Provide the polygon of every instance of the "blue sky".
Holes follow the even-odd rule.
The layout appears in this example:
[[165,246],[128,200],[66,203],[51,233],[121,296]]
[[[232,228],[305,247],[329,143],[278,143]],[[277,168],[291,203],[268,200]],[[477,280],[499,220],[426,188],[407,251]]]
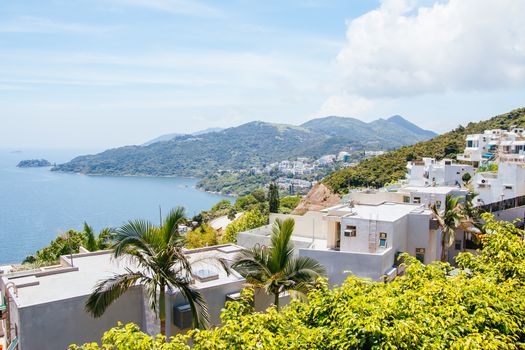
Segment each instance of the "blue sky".
[[521,24],[525,8],[522,0],[456,0],[442,1],[392,0],[375,1],[367,0],[328,1],[314,0],[278,1],[104,0],[0,1],[0,147],[19,148],[102,148],[141,143],[164,133],[194,131],[210,127],[228,127],[255,120],[298,124],[312,118],[335,114],[369,120],[399,114],[424,127],[441,132],[468,121],[481,119],[525,105],[525,30]]

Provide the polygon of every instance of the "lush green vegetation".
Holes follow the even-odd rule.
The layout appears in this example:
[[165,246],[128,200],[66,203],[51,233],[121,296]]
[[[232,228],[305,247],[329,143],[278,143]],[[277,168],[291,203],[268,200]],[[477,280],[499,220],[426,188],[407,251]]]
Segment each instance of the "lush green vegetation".
[[288,214],[290,213],[297,207],[300,202],[301,198],[300,196],[288,196],[281,198],[280,201],[279,213]]
[[275,213],[279,212],[280,203],[279,196],[279,192],[278,187],[275,183],[271,183],[269,186],[268,196],[269,210],[271,213]]
[[221,131],[198,135],[182,135],[168,141],[155,143],[145,146],[129,146],[111,149],[96,155],[79,156],[67,163],[56,166],[53,170],[91,174],[114,175],[185,176],[192,176],[204,178],[199,187],[212,191],[220,191],[226,193],[246,193],[270,181],[265,175],[230,175],[223,173],[220,184],[215,181],[206,182],[207,177],[214,180],[217,172],[247,170],[285,159],[303,156],[317,157],[325,154],[365,147],[374,148],[392,148],[428,138],[430,134],[403,120],[381,120],[367,124],[352,118],[337,118],[337,131],[333,130],[333,118],[323,118],[298,126],[253,122]]
[[60,235],[47,246],[39,250],[33,255],[28,256],[24,259],[23,264],[46,265],[58,263],[60,256],[63,255],[78,253],[80,245],[91,251],[106,249],[110,248],[114,234],[113,229],[107,228],[103,229],[96,237],[91,226],[84,222],[84,230],[82,231],[70,230]]
[[294,228],[294,220],[289,218],[283,221],[277,219],[273,226],[271,236],[271,247],[256,246],[251,249],[243,249],[234,259],[232,267],[242,275],[250,285],[256,288],[261,288],[267,293],[274,296],[274,304],[279,311],[279,296],[283,293],[287,292],[296,297],[304,299],[313,286],[316,280],[327,272],[316,260],[309,257],[294,257],[294,250],[293,245],[290,241]]
[[218,243],[217,232],[213,228],[206,224],[203,224],[195,229],[188,232],[185,236],[186,240],[185,247],[189,249],[199,248],[209,246],[217,245]]
[[237,233],[257,228],[268,224],[269,218],[268,211],[266,210],[262,211],[260,207],[257,207],[243,213],[244,214],[229,224],[221,238],[221,244],[230,243],[237,243]]
[[272,176],[265,174],[254,174],[250,172],[231,172],[219,172],[212,174],[206,176],[200,180],[197,185],[198,188],[209,192],[219,192],[225,194],[240,195],[244,195],[249,193],[272,181]]
[[489,216],[485,216],[487,234],[482,237],[483,247],[479,255],[463,253],[457,258],[458,270],[445,263],[439,262],[424,266],[412,257],[404,256],[407,267],[404,275],[389,283],[372,282],[350,276],[341,287],[331,289],[324,283],[319,281],[308,297],[308,304],[295,302],[279,311],[272,307],[265,313],[254,313],[249,301],[250,294],[246,293],[244,302],[229,302],[222,314],[223,326],[206,330],[194,330],[185,335],[177,335],[167,344],[164,337],[151,337],[143,333],[134,325],[120,326],[110,330],[104,335],[101,347],[94,343],[72,348],[85,350],[114,349],[163,349],[167,350],[196,349],[426,349],[525,349],[525,242],[522,238],[523,232],[510,223],[497,223]]
[[136,263],[137,269],[128,268],[125,273],[115,275],[98,283],[86,302],[86,311],[95,317],[101,317],[109,306],[130,288],[138,283],[147,290],[149,305],[154,311],[158,311],[161,333],[165,335],[166,303],[166,289],[179,290],[189,303],[193,316],[194,327],[203,327],[209,322],[206,304],[199,292],[191,286],[191,265],[182,249],[185,243],[185,239],[178,231],[179,224],[185,221],[185,212],[183,207],[177,207],[168,214],[160,226],[155,226],[150,222],[142,220],[132,220],[125,224],[116,231],[113,248],[114,258],[125,257]]
[[417,143],[411,146],[406,146],[379,156],[366,160],[353,167],[345,168],[333,173],[322,181],[335,192],[344,193],[351,187],[380,187],[389,182],[396,181],[403,178],[406,172],[406,161],[428,157],[434,157],[440,159],[446,157],[453,157],[465,148],[465,135],[483,132],[483,130],[496,128],[507,129],[513,126],[525,126],[525,108],[520,108],[505,114],[494,117],[488,120],[475,123],[469,123],[466,127],[461,126],[450,132],[438,136],[430,140]]

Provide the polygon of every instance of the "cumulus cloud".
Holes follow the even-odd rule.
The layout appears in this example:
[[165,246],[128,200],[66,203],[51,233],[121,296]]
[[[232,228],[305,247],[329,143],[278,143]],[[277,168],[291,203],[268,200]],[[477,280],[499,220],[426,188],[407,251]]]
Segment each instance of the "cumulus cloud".
[[525,27],[522,22],[525,12],[525,0],[451,0],[438,2],[430,6],[422,6],[419,0],[384,0],[379,8],[349,22],[347,30],[347,42],[336,59],[344,74],[344,88],[349,96],[357,95],[371,98],[411,96],[428,93],[441,93],[451,91],[478,91],[525,86]]

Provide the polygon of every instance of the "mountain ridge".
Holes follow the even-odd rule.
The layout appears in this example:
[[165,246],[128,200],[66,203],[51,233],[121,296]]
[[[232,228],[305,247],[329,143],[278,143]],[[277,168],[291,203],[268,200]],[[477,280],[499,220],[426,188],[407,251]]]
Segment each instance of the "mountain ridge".
[[[95,175],[138,175],[161,176],[183,176],[204,177],[219,171],[230,170],[234,171],[263,166],[272,162],[303,156],[316,157],[345,150],[368,149],[390,149],[427,139],[429,135],[421,135],[390,122],[381,122],[382,127],[377,124],[361,122],[357,119],[338,117],[336,125],[320,118],[298,125],[279,124],[255,121],[215,132],[196,135],[181,135],[167,141],[153,143],[143,146],[126,146],[107,150],[98,154],[79,156],[68,162],[56,166],[52,170],[57,171],[81,173]],[[388,130],[380,130],[386,126]]]

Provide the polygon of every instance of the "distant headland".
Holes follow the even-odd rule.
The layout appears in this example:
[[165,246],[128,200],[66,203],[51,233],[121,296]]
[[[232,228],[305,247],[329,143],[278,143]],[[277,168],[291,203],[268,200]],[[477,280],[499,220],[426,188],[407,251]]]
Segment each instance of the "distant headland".
[[53,165],[47,160],[45,159],[31,159],[29,160],[24,160],[20,161],[17,165],[17,167],[23,168],[40,167],[48,167]]

